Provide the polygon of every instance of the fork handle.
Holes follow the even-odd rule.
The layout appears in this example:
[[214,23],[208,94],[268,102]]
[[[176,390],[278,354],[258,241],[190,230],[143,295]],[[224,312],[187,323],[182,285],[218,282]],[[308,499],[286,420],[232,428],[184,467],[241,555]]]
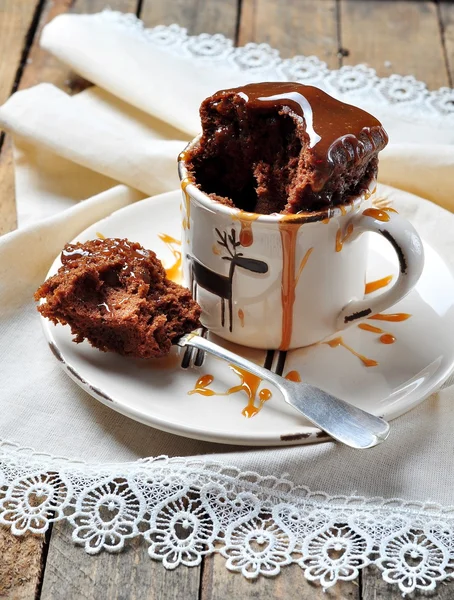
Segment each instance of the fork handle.
[[335,439],[351,447],[361,449],[373,447],[386,439],[389,433],[389,425],[384,420],[331,395],[316,387],[308,384],[291,382],[276,374],[194,333],[190,333],[181,337],[176,343],[182,347],[189,345],[209,353],[216,357],[227,361],[246,370],[259,377],[276,385],[283,395],[286,402],[315,425],[330,435]]

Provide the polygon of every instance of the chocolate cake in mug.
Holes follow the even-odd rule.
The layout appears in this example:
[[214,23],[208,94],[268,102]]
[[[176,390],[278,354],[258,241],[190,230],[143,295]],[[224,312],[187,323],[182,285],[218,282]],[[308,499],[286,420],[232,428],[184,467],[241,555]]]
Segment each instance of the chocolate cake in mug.
[[[317,88],[296,83],[266,82],[217,92],[203,102],[200,111],[203,133],[193,140],[179,157],[179,171],[183,193],[183,261],[185,281],[202,310],[201,321],[210,331],[230,341],[258,348],[287,350],[318,342],[353,323],[391,307],[411,291],[423,270],[423,252],[421,240],[411,225],[394,211],[378,210],[372,206],[378,168],[378,153],[387,145],[388,137],[381,123],[367,112],[339,101]],[[400,271],[393,286],[375,297],[365,297],[364,288],[369,248],[367,231],[382,235],[395,249]]]

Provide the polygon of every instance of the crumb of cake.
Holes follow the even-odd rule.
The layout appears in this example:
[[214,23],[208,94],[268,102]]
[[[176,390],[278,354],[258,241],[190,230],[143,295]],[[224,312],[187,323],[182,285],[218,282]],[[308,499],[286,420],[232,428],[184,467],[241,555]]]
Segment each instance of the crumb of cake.
[[203,133],[198,143],[190,150],[185,152],[188,170],[196,185],[215,200],[226,205],[261,214],[310,212],[345,203],[368,188],[377,176],[378,152],[384,148],[388,140],[386,132],[376,118],[359,108],[340,102],[317,88],[296,83],[256,83],[217,92],[202,103],[200,111]]
[[77,343],[87,340],[93,346],[103,351],[111,351],[126,356],[142,358],[156,358],[165,356],[170,350],[174,340],[200,326],[199,320],[201,309],[191,296],[189,290],[169,280],[161,263],[154,252],[126,239],[107,238],[66,245],[61,254],[62,265],[56,274],[45,281],[35,293],[35,300],[46,299],[38,308],[39,312],[56,324],[69,325]]

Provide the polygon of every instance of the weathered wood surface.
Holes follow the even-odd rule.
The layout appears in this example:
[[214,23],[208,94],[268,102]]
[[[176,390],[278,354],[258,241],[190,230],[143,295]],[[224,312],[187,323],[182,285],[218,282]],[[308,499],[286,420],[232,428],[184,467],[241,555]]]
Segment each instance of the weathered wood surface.
[[308,56],[314,54],[327,63],[330,68],[337,68],[339,64],[339,34],[337,18],[337,0],[243,0],[241,7],[241,16],[239,28],[239,45],[243,45],[249,42],[261,43],[265,42],[278,49],[284,58],[300,54]]
[[436,88],[449,83],[437,6],[434,2],[421,0],[416,2],[404,0],[369,0],[364,2],[356,0],[340,0],[341,43],[346,55],[342,64],[352,64],[365,63],[374,68],[380,77],[389,76],[392,72],[404,75],[412,74],[418,79],[426,82],[430,88]]
[[359,582],[342,582],[333,588],[325,592],[318,586],[307,581],[304,577],[302,569],[297,565],[291,565],[283,568],[281,575],[273,578],[262,577],[256,580],[247,580],[239,573],[231,573],[225,567],[225,558],[217,554],[205,559],[202,580],[200,600],[239,600],[243,598],[251,600],[361,600]]
[[[68,93],[75,93],[88,84],[39,48],[39,36],[45,24],[59,14],[69,11],[79,13],[100,11],[108,4],[111,9],[140,14],[147,26],[176,23],[187,28],[190,34],[221,32],[241,45],[248,42],[269,43],[285,57],[297,54],[316,55],[333,68],[348,64],[367,63],[382,77],[391,73],[410,74],[427,82],[430,88],[452,84],[454,76],[454,4],[448,1],[410,0],[108,0],[0,0],[0,104],[16,89],[24,89],[43,81],[51,82]],[[222,556],[207,557],[201,567],[170,572],[150,560],[143,540],[132,541],[125,552],[115,555],[104,553],[96,557],[87,556],[82,548],[73,546],[69,540],[71,528],[65,524],[55,524],[49,541],[30,536],[17,539],[5,531],[0,531],[0,597],[10,600],[93,598],[218,600],[244,598],[266,598],[278,600],[296,597],[309,600],[381,600],[401,597],[399,590],[384,583],[375,567],[366,568],[357,582],[345,582],[326,592],[306,581],[299,566],[285,567],[283,576],[251,582],[226,570]],[[0,151],[0,234],[15,228],[14,186],[11,141],[7,135]],[[440,585],[432,598],[454,598],[454,583]],[[414,598],[424,598],[425,594],[415,593]]]
[[160,563],[152,561],[147,553],[147,546],[141,537],[131,541],[122,553],[116,554],[103,553],[95,557],[89,555],[81,548],[69,543],[72,529],[68,523],[58,523],[53,527],[40,598],[44,600],[76,600],[88,598],[115,600],[198,600],[199,596],[201,567],[188,568],[183,567],[173,571],[165,570]]

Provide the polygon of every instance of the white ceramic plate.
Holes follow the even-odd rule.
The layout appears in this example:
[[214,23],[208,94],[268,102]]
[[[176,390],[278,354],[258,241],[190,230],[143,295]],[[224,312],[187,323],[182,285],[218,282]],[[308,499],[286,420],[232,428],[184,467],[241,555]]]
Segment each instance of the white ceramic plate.
[[[162,430],[189,437],[218,442],[252,445],[284,445],[325,440],[327,436],[311,425],[283,401],[277,390],[263,384],[259,387],[255,404],[259,404],[259,391],[266,386],[273,394],[256,416],[247,419],[242,412],[248,401],[246,392],[240,391],[227,395],[204,396],[199,394],[189,395],[199,377],[209,374],[215,378],[207,387],[221,393],[241,383],[240,378],[223,362],[207,356],[201,368],[181,369],[183,350],[175,348],[167,359],[155,361],[134,360],[96,350],[87,343],[73,344],[69,327],[56,326],[43,318],[44,331],[51,348],[70,377],[90,394],[109,407],[131,418]],[[426,267],[417,288],[403,301],[387,312],[412,314],[410,318],[402,322],[366,321],[394,335],[397,340],[392,344],[382,344],[376,334],[354,326],[342,334],[344,342],[358,353],[378,362],[377,366],[366,368],[360,359],[343,346],[333,347],[323,344],[276,355],[229,344],[229,348],[262,364],[273,359],[272,368],[279,362],[285,376],[290,371],[298,371],[303,380],[316,385],[370,412],[391,420],[410,410],[442,384],[454,366],[454,347],[448,333],[454,331],[454,280],[443,259],[425,243]],[[144,200],[119,211],[92,226],[78,236],[77,241],[92,239],[99,233],[107,237],[125,237],[155,251],[167,266],[173,259],[171,251],[158,235],[164,233],[180,239],[180,192],[173,192],[154,199]],[[376,236],[372,236],[368,282],[398,272],[392,248]],[[58,256],[48,275],[55,273],[60,263]]]

